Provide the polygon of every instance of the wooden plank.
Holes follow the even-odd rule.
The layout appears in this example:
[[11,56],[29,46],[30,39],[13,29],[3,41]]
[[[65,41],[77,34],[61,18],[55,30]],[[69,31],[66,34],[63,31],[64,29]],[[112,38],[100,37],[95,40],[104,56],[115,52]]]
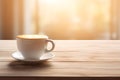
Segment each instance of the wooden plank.
[[17,50],[16,41],[14,40],[0,40],[0,51],[13,51]]
[[70,77],[81,77],[79,76],[86,77],[98,77],[103,76],[101,77],[110,76],[120,76],[120,63],[114,62],[78,62],[80,63],[76,62],[75,63],[71,62],[59,62],[45,63],[41,65],[40,63],[40,65],[36,64],[34,65],[30,65],[18,62],[1,62],[0,72],[0,76],[46,76],[50,77],[54,76],[58,77],[62,76],[61,77],[65,76]]
[[32,63],[26,64],[22,62],[16,62],[11,56],[12,53],[17,50],[16,43],[16,41],[6,41],[2,40],[4,41],[0,41],[0,76],[31,76],[44,77],[42,76],[49,77],[119,77],[120,75],[120,41],[77,41],[79,40],[71,41],[73,40],[67,41],[55,40],[56,46],[55,50],[51,53],[53,53],[57,56],[56,57],[50,60],[45,63],[41,63],[33,64]]
[[[55,52],[55,51],[51,53],[55,54],[55,57],[52,59],[48,61],[120,61],[120,53],[118,52],[109,52],[109,51],[104,53],[102,52],[86,52],[88,51],[80,52]],[[0,51],[0,61],[10,61],[14,60],[11,55],[14,51]]]
[[0,77],[0,80],[120,80],[120,78],[118,77]]

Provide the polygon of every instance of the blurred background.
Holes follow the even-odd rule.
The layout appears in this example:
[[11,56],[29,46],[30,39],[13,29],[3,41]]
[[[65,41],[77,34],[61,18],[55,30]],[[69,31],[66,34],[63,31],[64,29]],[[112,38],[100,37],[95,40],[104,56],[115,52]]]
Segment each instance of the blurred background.
[[15,39],[16,36],[22,34],[45,34],[49,36],[50,38],[59,40],[119,40],[120,38],[120,22],[119,24],[120,18],[120,10],[119,6],[120,4],[120,0],[0,0],[0,40]]

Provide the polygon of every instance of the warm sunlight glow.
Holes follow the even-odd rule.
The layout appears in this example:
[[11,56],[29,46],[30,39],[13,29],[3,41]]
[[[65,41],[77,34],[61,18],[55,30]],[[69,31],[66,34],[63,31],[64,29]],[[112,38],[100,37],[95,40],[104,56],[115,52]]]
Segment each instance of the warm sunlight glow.
[[69,39],[73,39],[77,37],[77,39],[90,39],[96,38],[96,35],[101,35],[102,32],[102,34],[108,29],[109,23],[110,18],[109,20],[110,15],[109,14],[110,4],[110,0],[39,0],[39,17],[40,19],[39,24],[41,28],[40,31],[47,34],[48,36],[52,36],[52,38],[61,38],[65,39],[65,38]]
[[59,3],[60,0],[42,0],[39,2],[50,4],[54,4]]

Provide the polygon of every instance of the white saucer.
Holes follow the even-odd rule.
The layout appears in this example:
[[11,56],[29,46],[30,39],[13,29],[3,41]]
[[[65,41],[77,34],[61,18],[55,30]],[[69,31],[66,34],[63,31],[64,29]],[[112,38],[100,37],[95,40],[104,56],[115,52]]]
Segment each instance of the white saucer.
[[14,58],[17,60],[22,61],[28,61],[33,62],[33,61],[37,62],[35,61],[39,62],[37,61],[42,62],[48,60],[54,57],[55,57],[55,55],[51,53],[46,53],[37,60],[28,60],[24,59],[24,58],[20,52],[18,51],[17,51],[13,53],[12,56]]

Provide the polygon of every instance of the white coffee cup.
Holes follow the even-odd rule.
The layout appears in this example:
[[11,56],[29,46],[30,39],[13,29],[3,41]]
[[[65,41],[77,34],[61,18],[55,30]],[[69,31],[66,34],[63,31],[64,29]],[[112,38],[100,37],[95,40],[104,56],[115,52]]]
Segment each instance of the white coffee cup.
[[[49,39],[48,38],[46,35],[19,35],[16,37],[17,41],[17,45],[18,49],[21,53],[25,59],[30,60],[31,60],[35,59],[33,60],[38,59],[44,54],[47,54],[47,52],[50,52],[54,49],[55,45],[53,41]],[[50,42],[52,45],[51,49],[48,50],[47,47],[48,42]]]

